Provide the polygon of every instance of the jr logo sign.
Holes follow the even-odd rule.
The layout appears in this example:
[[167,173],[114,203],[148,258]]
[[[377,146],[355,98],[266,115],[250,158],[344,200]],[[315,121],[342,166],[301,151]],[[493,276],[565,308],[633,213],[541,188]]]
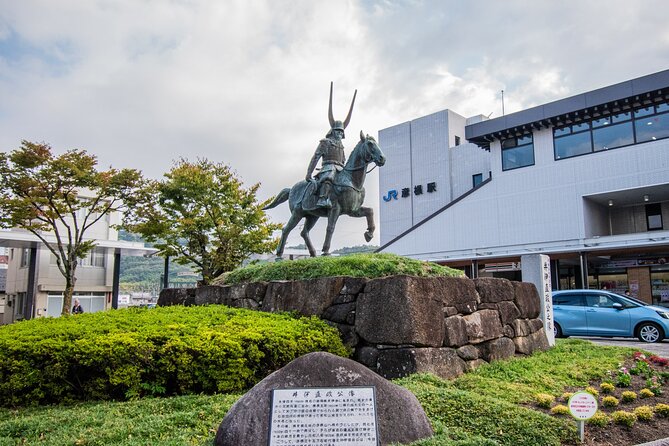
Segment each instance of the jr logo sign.
[[398,192],[395,190],[389,190],[386,196],[384,197],[383,198],[384,201],[388,202],[392,200],[393,199],[397,200],[397,198]]

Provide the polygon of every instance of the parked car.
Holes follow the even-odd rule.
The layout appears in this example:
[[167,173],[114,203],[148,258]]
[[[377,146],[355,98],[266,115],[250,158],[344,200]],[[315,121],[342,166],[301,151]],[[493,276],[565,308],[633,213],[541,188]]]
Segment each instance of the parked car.
[[554,331],[556,337],[579,336],[624,337],[636,337],[645,342],[660,342],[669,335],[669,308],[653,306],[634,298],[602,290],[584,290],[553,291]]

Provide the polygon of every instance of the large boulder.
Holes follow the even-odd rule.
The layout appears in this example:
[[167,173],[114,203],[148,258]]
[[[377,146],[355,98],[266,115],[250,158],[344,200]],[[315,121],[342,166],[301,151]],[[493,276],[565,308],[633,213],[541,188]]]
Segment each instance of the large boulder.
[[489,340],[501,337],[503,333],[503,327],[500,320],[498,311],[485,309],[486,310],[481,310],[469,315],[463,316],[466,328],[466,333],[470,344],[477,344]]
[[445,323],[444,346],[457,348],[468,343],[467,329],[467,325],[464,318],[458,315],[455,315],[445,318]]
[[377,362],[378,368],[377,372],[386,378],[393,379],[403,377],[415,373],[431,373],[446,379],[451,379],[463,374],[465,370],[465,363],[453,348],[392,348],[379,351]]
[[514,301],[514,288],[512,282],[506,279],[492,278],[475,278],[473,281],[482,303],[496,303],[504,301]]
[[344,282],[344,277],[325,277],[315,279],[296,281],[273,281],[268,284],[261,310],[269,312],[290,311],[295,311],[305,316],[322,315],[326,308],[330,307],[342,289]]
[[444,320],[441,302],[433,297],[439,295],[435,291],[435,281],[409,276],[393,276],[371,280],[365,285],[365,291],[358,295],[355,319],[356,330],[362,339],[371,344],[389,344],[396,345],[407,344],[421,346],[441,347],[444,337]]
[[435,298],[441,299],[444,306],[456,308],[458,313],[465,314],[470,314],[477,310],[480,299],[473,282],[469,279],[464,277],[436,277],[423,279],[435,283]]
[[546,351],[549,347],[548,339],[544,330],[539,330],[527,336],[515,337],[513,340],[515,347],[516,353],[527,355],[530,355],[536,351]]
[[161,290],[157,303],[158,306],[164,306],[179,305],[190,306],[195,305],[195,288],[166,288]]
[[502,301],[497,304],[497,308],[499,312],[500,318],[502,325],[506,325],[510,323],[514,320],[520,317],[521,313],[514,302],[508,301]]
[[283,388],[332,387],[375,386],[377,425],[381,445],[396,443],[407,444],[433,435],[432,429],[425,413],[415,396],[407,390],[388,381],[354,361],[323,352],[317,352],[302,356],[265,378],[250,390],[231,407],[220,425],[215,440],[215,446],[266,446],[268,441],[272,390]]
[[476,346],[480,353],[481,358],[488,362],[509,358],[514,356],[516,349],[514,342],[510,338],[503,337],[482,343]]
[[514,300],[516,305],[520,311],[520,318],[533,319],[539,317],[541,308],[540,297],[535,285],[533,283],[525,282],[512,282],[514,287]]

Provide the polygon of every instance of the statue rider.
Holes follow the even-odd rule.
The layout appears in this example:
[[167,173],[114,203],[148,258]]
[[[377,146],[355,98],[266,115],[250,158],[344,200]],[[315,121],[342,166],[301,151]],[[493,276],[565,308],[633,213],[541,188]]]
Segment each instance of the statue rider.
[[345,128],[349,125],[357,91],[355,91],[348,115],[344,121],[334,120],[332,110],[332,105],[333,83],[331,82],[329,105],[329,115],[330,129],[325,138],[321,140],[309,164],[306,176],[306,181],[311,181],[313,172],[319,159],[322,159],[320,173],[316,176],[318,183],[318,189],[319,199],[317,203],[317,207],[332,207],[332,203],[330,199],[330,194],[336,174],[343,169],[345,161],[344,147],[342,141],[345,137]]

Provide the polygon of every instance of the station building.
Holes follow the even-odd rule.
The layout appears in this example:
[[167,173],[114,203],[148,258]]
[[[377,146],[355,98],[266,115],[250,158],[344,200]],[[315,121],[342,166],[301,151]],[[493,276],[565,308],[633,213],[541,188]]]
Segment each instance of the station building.
[[629,289],[632,295],[650,303],[669,306],[669,69],[493,119],[481,115],[466,118],[448,109],[380,130],[379,143],[388,161],[379,171],[381,252],[390,252],[464,269],[470,277],[491,276],[520,280],[520,258],[528,253],[549,255],[554,289],[603,288],[622,293]]

